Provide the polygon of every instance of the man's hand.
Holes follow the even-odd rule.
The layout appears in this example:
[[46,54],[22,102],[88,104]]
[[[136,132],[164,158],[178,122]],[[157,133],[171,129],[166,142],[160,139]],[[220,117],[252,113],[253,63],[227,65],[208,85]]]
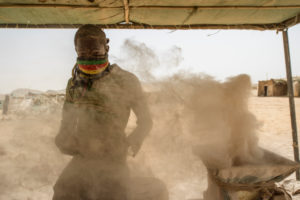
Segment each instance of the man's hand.
[[78,150],[77,152],[78,146],[77,141],[71,136],[61,131],[60,131],[56,137],[55,138],[55,143],[56,145],[63,154],[68,154],[66,155],[74,156],[79,154]]
[[129,151],[131,151],[130,153],[134,158],[135,156],[139,151],[141,147],[144,140],[144,137],[139,134],[138,134],[134,132],[135,133],[130,134],[127,138],[127,139],[129,146]]

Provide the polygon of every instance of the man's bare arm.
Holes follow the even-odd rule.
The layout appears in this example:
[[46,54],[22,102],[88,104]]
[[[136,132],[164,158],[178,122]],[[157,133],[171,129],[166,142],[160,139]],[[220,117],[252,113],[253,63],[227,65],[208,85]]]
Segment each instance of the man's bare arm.
[[55,143],[56,145],[63,154],[71,155],[75,155],[78,154],[77,149],[77,145],[75,139],[72,135],[74,131],[74,123],[76,123],[76,116],[74,113],[73,103],[69,92],[71,84],[70,79],[66,90],[66,98],[63,107],[61,124],[60,127],[59,132],[55,138]]
[[138,79],[134,76],[133,80],[132,81],[132,92],[134,92],[132,103],[132,109],[135,114],[137,118],[137,126],[133,131],[128,137],[128,141],[131,148],[133,152],[133,156],[135,156],[138,152],[146,136],[148,135],[152,128],[153,123],[152,120],[148,106],[146,99],[145,94],[142,89],[141,85]]

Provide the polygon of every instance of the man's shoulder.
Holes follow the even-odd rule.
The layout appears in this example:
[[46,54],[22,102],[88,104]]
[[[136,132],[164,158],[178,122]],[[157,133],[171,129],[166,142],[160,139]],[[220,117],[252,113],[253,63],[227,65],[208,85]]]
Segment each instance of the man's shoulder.
[[139,82],[139,80],[136,75],[126,70],[121,68],[119,65],[115,64],[113,64],[112,73],[112,74],[125,81],[135,82]]
[[71,89],[69,88],[72,87],[73,83],[73,77],[70,77],[67,82],[67,85],[66,90],[67,90]]

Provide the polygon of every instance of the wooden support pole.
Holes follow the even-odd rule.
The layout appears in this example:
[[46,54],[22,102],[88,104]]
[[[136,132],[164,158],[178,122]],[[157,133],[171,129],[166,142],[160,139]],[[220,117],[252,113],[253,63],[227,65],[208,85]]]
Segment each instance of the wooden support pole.
[[[283,37],[284,51],[285,55],[286,71],[287,80],[288,90],[289,102],[290,110],[291,124],[292,130],[293,144],[294,156],[294,160],[297,162],[299,162],[299,157],[298,138],[297,131],[296,116],[294,99],[293,84],[292,74],[290,58],[289,45],[287,29],[285,29],[282,31]],[[298,169],[296,172],[296,179],[299,180],[300,180],[299,171]]]
[[123,0],[124,8],[124,18],[126,23],[128,24],[129,22],[129,4],[128,0]]

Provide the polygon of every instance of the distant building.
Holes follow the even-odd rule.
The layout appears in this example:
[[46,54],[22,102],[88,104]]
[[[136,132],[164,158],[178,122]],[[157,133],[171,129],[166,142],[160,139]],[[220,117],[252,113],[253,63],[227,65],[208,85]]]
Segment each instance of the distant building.
[[[287,96],[288,94],[288,92],[287,81],[283,79],[270,79],[272,80],[260,81],[259,80],[258,87],[258,96]],[[294,96],[296,97],[300,97],[300,77],[293,77],[293,86]]]
[[258,96],[286,96],[288,93],[287,83],[286,80],[280,79],[270,79],[272,80],[263,81],[259,81],[258,86]]

